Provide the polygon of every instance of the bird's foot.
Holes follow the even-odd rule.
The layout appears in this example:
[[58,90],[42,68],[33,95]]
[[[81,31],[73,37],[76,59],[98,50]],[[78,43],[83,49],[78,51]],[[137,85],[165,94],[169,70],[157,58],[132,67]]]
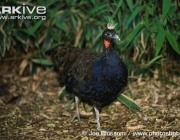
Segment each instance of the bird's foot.
[[78,107],[79,101],[78,97],[76,95],[75,97],[75,101],[76,107],[76,111],[73,118],[72,117],[71,123],[74,122],[75,119],[77,118],[80,124],[81,127],[80,115]]
[[101,128],[99,114],[99,110],[95,105],[94,110],[95,108],[96,117],[97,127],[97,131],[101,132],[101,134],[106,134],[111,131],[107,130],[102,130]]
[[71,121],[72,124],[76,118],[77,118],[80,124],[81,127],[80,114],[80,113],[76,111]]

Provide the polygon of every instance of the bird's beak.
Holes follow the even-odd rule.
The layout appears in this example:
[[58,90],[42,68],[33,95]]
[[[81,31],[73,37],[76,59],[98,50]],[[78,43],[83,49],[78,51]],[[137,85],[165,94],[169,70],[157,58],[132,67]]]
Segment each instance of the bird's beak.
[[119,41],[120,41],[120,39],[118,35],[116,33],[113,37],[113,39],[115,39]]

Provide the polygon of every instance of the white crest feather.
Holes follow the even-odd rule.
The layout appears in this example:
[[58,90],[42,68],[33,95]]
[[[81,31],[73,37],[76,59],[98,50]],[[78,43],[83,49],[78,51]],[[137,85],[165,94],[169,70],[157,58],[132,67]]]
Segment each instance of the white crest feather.
[[117,24],[117,23],[113,25],[112,23],[108,23],[107,26],[107,28],[111,30],[114,29]]

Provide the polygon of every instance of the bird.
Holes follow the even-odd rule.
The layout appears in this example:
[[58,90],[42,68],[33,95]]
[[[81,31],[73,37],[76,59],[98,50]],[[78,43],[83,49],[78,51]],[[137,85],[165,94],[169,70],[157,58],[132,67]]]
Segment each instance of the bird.
[[97,126],[97,130],[102,132],[100,121],[99,113],[102,109],[103,105],[111,103],[116,99],[118,94],[122,92],[127,85],[128,81],[128,71],[126,66],[120,58],[118,54],[116,53],[114,48],[115,46],[114,40],[120,41],[119,37],[116,33],[115,28],[114,30],[115,25],[111,23],[108,23],[107,26],[102,33],[102,40],[103,52],[92,52],[88,50],[79,48],[69,45],[59,46],[53,50],[52,55],[53,60],[56,67],[58,71],[59,76],[61,80],[61,85],[65,86],[66,91],[75,95],[75,104],[76,110],[71,122],[75,122],[73,121],[77,118],[81,126],[80,114],[78,106],[80,101],[89,103],[93,105],[95,111]]

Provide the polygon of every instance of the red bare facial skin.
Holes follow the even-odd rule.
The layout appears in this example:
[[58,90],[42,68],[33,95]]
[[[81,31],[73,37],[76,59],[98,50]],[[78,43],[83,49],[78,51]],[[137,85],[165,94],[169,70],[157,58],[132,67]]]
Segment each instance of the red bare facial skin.
[[110,41],[104,39],[103,42],[106,49],[109,48],[110,44]]

